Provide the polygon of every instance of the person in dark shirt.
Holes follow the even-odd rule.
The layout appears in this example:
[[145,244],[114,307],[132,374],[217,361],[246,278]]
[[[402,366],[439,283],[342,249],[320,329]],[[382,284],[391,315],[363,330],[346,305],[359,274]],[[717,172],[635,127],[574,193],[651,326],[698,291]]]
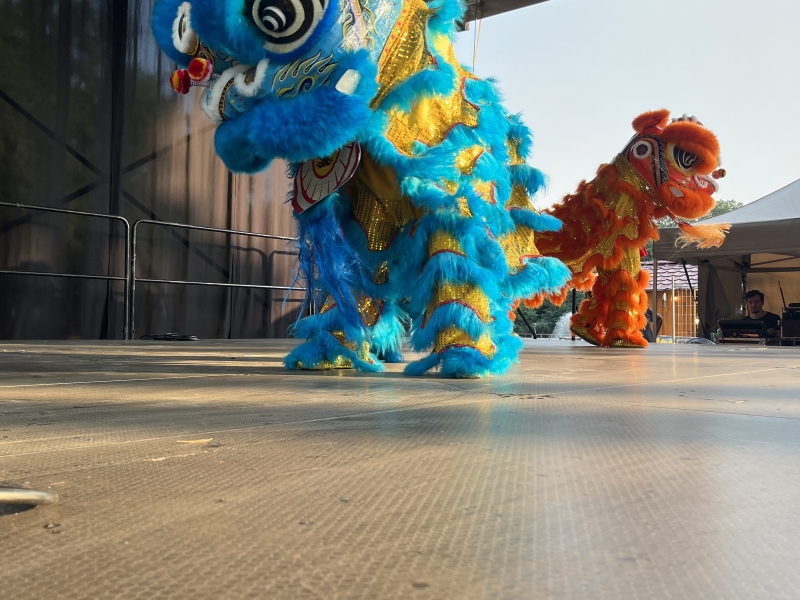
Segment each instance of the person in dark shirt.
[[[648,308],[646,312],[645,311],[646,323],[647,323],[645,329],[641,330],[642,334],[646,341],[653,342],[652,327],[652,309]],[[663,319],[661,315],[657,313],[656,336],[659,333],[663,323]]]
[[778,337],[780,328],[780,317],[776,314],[763,310],[764,294],[758,290],[750,290],[745,296],[749,315],[742,320],[747,320],[762,321],[764,324],[770,337]]

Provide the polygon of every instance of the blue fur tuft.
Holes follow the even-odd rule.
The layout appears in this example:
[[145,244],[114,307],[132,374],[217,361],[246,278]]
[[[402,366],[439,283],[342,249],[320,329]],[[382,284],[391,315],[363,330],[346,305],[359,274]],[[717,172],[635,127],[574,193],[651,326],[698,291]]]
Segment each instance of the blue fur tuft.
[[330,293],[336,301],[344,322],[355,331],[363,330],[363,324],[358,309],[356,296],[358,291],[369,287],[370,283],[364,269],[361,257],[352,249],[345,239],[339,224],[337,210],[340,198],[335,192],[325,201],[310,209],[298,217],[299,225],[299,256],[300,270],[311,290],[320,288],[325,292]]
[[410,363],[405,367],[404,372],[406,375],[415,376],[421,376],[438,365],[440,361],[440,356],[434,352],[422,359]]

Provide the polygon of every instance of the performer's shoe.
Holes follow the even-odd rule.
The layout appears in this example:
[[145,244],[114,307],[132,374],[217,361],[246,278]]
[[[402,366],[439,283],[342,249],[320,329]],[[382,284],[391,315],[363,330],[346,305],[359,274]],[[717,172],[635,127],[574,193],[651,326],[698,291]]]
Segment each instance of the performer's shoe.
[[578,327],[574,326],[569,327],[571,332],[585,341],[591,344],[596,346],[600,346],[601,344],[600,340],[594,336],[591,332],[588,327]]

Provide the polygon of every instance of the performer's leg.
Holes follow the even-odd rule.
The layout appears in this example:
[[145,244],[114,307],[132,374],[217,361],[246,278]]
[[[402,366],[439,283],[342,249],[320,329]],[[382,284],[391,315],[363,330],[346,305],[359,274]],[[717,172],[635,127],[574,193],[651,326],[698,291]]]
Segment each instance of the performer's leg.
[[[354,368],[365,371],[382,371],[382,365],[370,351],[370,327],[368,326],[370,314],[378,304],[369,297],[363,296],[359,298],[359,312],[364,322],[362,328],[354,328],[348,325],[342,317],[341,312],[332,297],[329,296],[317,314],[302,319],[296,326],[293,333],[296,337],[305,338],[305,342],[295,348],[284,360],[285,366],[289,369],[311,370],[348,369]],[[377,323],[377,317],[372,325]]]
[[602,271],[600,275],[591,279],[590,297],[583,300],[580,305],[577,312],[572,316],[570,323],[570,330],[576,335],[591,344],[598,346],[602,344],[605,334],[604,322],[607,316],[608,304],[605,294],[607,279],[607,273]]
[[[427,258],[411,295],[412,314],[417,315],[412,326],[411,345],[416,350],[433,350],[429,356],[408,365],[404,371],[411,375],[421,375],[440,364],[442,376],[458,378],[474,378],[505,371],[510,364],[509,354],[518,352],[521,343],[512,333],[513,326],[509,317],[511,302],[497,302],[500,296],[497,276],[468,255],[467,250],[475,251],[477,234],[485,235],[485,229],[476,227],[457,233],[442,226],[433,225],[434,221],[428,218],[415,235],[427,237]],[[425,232],[425,222],[435,229],[431,232]]]
[[629,347],[647,347],[647,343],[640,330],[646,326],[645,312],[647,307],[647,300],[645,289],[649,279],[649,274],[640,268],[638,249],[626,249],[624,257],[619,269],[612,273],[605,288],[605,294],[608,304],[608,309],[604,322],[606,333],[602,341],[602,346]]

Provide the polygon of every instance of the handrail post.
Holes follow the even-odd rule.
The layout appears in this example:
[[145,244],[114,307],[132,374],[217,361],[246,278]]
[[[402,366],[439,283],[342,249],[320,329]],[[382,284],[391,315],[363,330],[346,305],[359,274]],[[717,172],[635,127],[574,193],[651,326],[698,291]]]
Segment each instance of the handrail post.
[[134,341],[135,327],[135,310],[136,254],[137,249],[136,245],[138,225],[143,221],[140,219],[135,222],[132,228],[130,251],[130,284],[129,293],[130,297],[129,304],[129,339]]
[[124,220],[125,228],[125,246],[124,255],[125,263],[124,274],[125,278],[124,285],[123,310],[124,314],[123,337],[126,341],[130,339],[130,322],[129,307],[130,299],[129,295],[130,291],[130,237],[131,233],[130,224],[125,218]]

